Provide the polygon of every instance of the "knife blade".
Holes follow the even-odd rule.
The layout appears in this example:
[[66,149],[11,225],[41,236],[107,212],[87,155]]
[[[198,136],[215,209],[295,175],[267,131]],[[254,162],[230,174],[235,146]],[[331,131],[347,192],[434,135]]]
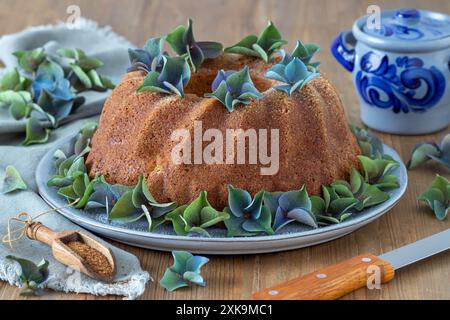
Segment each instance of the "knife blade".
[[395,270],[396,270],[414,263],[440,253],[450,249],[450,229],[447,230],[399,248],[379,256],[382,259],[391,263]]
[[255,300],[330,300],[339,298],[349,293],[366,286],[370,277],[378,276],[380,283],[384,284],[392,280],[396,270],[450,249],[450,229],[444,231],[378,256],[370,254],[364,254],[325,268],[302,277],[290,280],[281,284],[253,293],[252,298]]

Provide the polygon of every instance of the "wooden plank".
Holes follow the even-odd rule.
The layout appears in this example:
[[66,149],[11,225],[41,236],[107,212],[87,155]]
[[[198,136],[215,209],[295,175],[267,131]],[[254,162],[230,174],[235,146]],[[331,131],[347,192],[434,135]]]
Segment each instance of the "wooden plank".
[[[374,1],[344,0],[339,1],[327,0],[260,0],[240,1],[200,0],[192,1],[174,0],[168,1],[158,0],[152,1],[136,0],[129,2],[117,0],[78,0],[83,16],[96,20],[102,25],[112,25],[115,31],[125,36],[138,45],[142,45],[148,37],[164,34],[170,31],[178,24],[185,23],[188,16],[194,18],[196,35],[199,40],[218,40],[229,46],[248,33],[258,33],[270,18],[274,21],[290,44],[289,50],[298,38],[321,45],[322,71],[328,75],[342,95],[348,117],[352,123],[360,124],[358,101],[352,84],[351,75],[342,69],[329,54],[328,47],[337,33],[350,28],[355,18],[365,14],[367,6]],[[142,299],[249,299],[252,292],[313,271],[366,252],[379,254],[450,227],[450,219],[439,223],[423,205],[418,204],[416,198],[432,181],[436,172],[449,176],[450,171],[431,164],[410,172],[410,185],[404,198],[393,210],[378,220],[352,234],[338,240],[309,248],[281,253],[252,256],[210,257],[211,261],[203,271],[208,285],[204,288],[182,289],[173,293],[166,292],[157,283],[172,260],[170,254],[136,248],[124,245],[118,245],[138,256],[144,269],[148,270],[156,281],[149,284]],[[450,254],[443,254],[398,272],[395,279],[380,291],[362,289],[349,295],[344,299],[450,299],[450,288],[447,283],[450,276]],[[16,32],[30,25],[45,24],[67,19],[66,8],[74,1],[38,0],[33,1],[3,0],[2,5],[9,10],[0,10],[0,29],[2,34]],[[394,147],[406,162],[415,143],[425,140],[438,140],[450,129],[433,135],[414,137],[404,137],[380,134],[384,142]],[[416,7],[450,13],[450,2],[437,0],[414,0],[407,3],[407,7]],[[1,282],[0,287],[0,299],[20,299],[19,290]],[[95,299],[88,295],[50,293],[41,299]],[[406,6],[405,2],[401,0],[375,1],[384,10]]]

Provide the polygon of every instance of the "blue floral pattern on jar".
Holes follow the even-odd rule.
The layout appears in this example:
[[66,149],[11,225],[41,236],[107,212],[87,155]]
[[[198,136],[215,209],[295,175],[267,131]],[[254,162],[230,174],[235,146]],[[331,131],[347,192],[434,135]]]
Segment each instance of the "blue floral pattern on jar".
[[400,39],[405,40],[418,40],[424,37],[424,33],[417,29],[392,23],[393,24],[385,24],[381,26],[381,29],[373,31],[378,33],[383,36],[388,37],[395,36]]
[[362,98],[367,104],[384,109],[392,109],[393,113],[424,112],[436,105],[441,99],[445,93],[446,81],[444,75],[434,66],[425,69],[423,59],[405,56],[396,58],[395,63],[390,63],[388,56],[370,51],[361,58],[360,69],[357,73],[355,78],[356,86]]

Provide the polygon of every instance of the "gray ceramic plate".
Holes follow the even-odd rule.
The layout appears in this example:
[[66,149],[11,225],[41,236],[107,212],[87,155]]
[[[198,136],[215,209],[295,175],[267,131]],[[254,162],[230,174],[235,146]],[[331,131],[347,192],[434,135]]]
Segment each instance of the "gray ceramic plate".
[[[343,223],[317,229],[312,229],[298,225],[292,224],[281,230],[279,234],[269,236],[226,238],[226,231],[218,228],[210,230],[211,238],[183,236],[178,236],[172,231],[170,226],[162,226],[153,233],[147,232],[147,224],[145,220],[129,224],[124,224],[107,221],[105,211],[86,211],[70,208],[58,210],[61,214],[75,223],[93,232],[108,238],[131,245],[146,248],[165,251],[178,250],[186,250],[194,253],[213,254],[252,254],[274,252],[289,250],[310,246],[336,239],[352,232],[378,218],[391,209],[400,199],[406,190],[408,177],[406,169],[397,153],[389,147],[384,146],[386,153],[401,163],[400,167],[393,173],[399,178],[400,188],[390,191],[390,200],[384,203],[354,215]],[[47,187],[46,183],[55,172],[54,163],[52,157],[57,148],[69,153],[74,138],[63,141],[44,156],[37,168],[36,179],[40,195],[53,209],[67,204],[65,199],[57,194],[57,188]]]

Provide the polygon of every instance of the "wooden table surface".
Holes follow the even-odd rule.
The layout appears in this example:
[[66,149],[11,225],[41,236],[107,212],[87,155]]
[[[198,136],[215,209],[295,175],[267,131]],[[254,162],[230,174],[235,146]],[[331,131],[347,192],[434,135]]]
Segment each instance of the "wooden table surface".
[[[154,0],[111,1],[103,0],[34,0],[0,0],[0,34],[14,33],[30,25],[46,24],[67,19],[66,9],[68,5],[75,4],[80,5],[82,16],[99,21],[99,25],[111,25],[116,32],[123,35],[139,46],[143,45],[147,38],[167,33],[180,24],[184,24],[189,16],[195,21],[195,33],[198,39],[221,41],[225,44],[231,44],[250,33],[258,33],[271,18],[292,47],[296,39],[319,43],[323,49],[319,58],[322,62],[321,70],[327,74],[337,87],[342,96],[349,120],[360,125],[358,102],[350,76],[329,54],[329,45],[338,32],[349,29],[356,18],[365,14],[368,4],[378,4],[383,10],[404,7],[415,7],[450,13],[450,1],[430,0],[413,1],[391,0],[387,1],[333,0],[267,0],[226,0]],[[203,272],[207,282],[206,288],[195,287],[168,293],[159,286],[158,281],[172,261],[171,254],[141,249],[114,243],[136,255],[140,260],[143,268],[149,271],[156,281],[147,285],[143,299],[248,299],[253,291],[308,273],[322,267],[366,252],[380,254],[446,229],[450,227],[450,218],[443,222],[437,221],[429,210],[417,202],[416,198],[432,181],[437,172],[449,177],[449,171],[436,165],[431,164],[409,172],[410,183],[406,194],[397,206],[383,217],[363,228],[338,240],[308,248],[282,253],[227,257],[213,256]],[[450,299],[450,253],[445,253],[399,271],[393,282],[378,290],[362,289],[349,295],[344,299]],[[448,129],[433,135],[417,137],[407,137],[379,134],[385,143],[394,147],[406,162],[414,145],[422,140],[436,140],[448,133]],[[20,299],[19,290],[2,282],[0,286],[0,299]],[[89,295],[50,293],[42,299],[97,299]]]

